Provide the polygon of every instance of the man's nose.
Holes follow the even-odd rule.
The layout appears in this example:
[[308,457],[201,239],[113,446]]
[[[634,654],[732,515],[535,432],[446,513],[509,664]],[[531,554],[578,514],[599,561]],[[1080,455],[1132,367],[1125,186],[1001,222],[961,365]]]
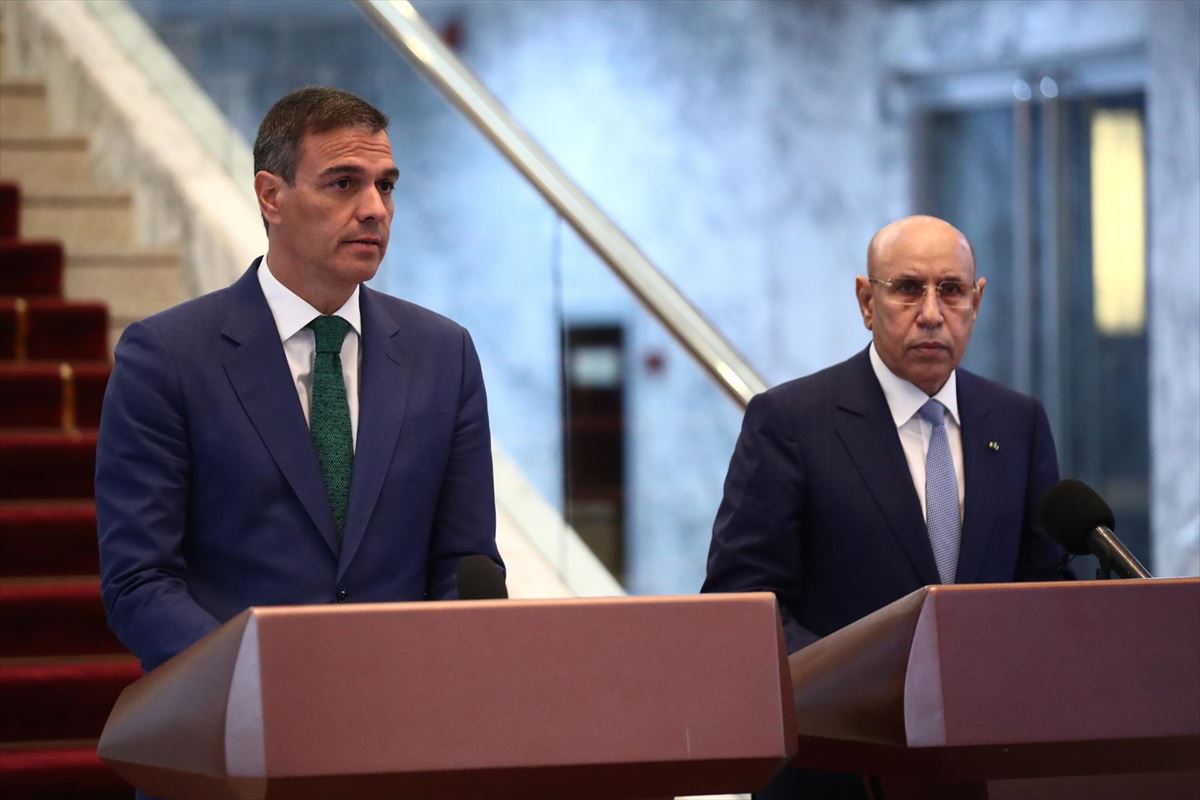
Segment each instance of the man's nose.
[[387,206],[382,192],[374,186],[364,192],[358,209],[359,217],[362,221],[381,219],[387,219]]
[[941,324],[943,320],[943,315],[937,286],[926,285],[922,299],[919,306],[919,322],[924,325],[935,326]]

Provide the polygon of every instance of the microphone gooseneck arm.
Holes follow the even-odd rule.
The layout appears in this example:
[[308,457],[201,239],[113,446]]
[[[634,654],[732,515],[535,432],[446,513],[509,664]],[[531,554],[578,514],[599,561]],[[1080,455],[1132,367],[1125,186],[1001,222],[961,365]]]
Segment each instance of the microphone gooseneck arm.
[[1153,577],[1108,527],[1102,525],[1095,528],[1087,534],[1087,547],[1099,562],[1097,577],[1101,579],[1109,578],[1114,572],[1121,578],[1140,578],[1147,579]]

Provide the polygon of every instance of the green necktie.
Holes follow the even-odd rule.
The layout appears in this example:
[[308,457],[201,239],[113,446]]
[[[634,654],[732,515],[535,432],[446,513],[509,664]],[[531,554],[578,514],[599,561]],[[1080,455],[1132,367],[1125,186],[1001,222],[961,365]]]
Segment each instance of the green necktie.
[[346,320],[336,316],[318,316],[305,327],[314,331],[316,342],[310,403],[310,429],[334,516],[339,545],[344,527],[350,487],[353,461],[353,444],[348,402],[340,355],[342,344],[350,325]]

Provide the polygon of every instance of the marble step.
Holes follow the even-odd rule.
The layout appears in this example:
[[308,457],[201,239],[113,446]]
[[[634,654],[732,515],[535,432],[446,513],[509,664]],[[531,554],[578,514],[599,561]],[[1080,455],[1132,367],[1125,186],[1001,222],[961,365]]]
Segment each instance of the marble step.
[[31,81],[0,80],[0,138],[19,137],[44,136],[48,131],[46,88],[44,84]]
[[72,187],[81,183],[90,182],[92,173],[88,139],[84,137],[39,135],[31,136],[6,135],[0,137],[0,179],[15,181],[26,186],[43,186],[50,188]]
[[186,299],[180,253],[171,247],[150,249],[67,250],[63,292],[67,298],[83,300],[102,300],[109,305],[111,319],[121,321],[120,327],[134,319],[139,319],[170,307]]
[[122,249],[131,247],[134,241],[133,198],[131,192],[84,187],[80,188],[60,189],[45,183],[28,183],[22,187],[22,203],[20,217],[20,235],[27,239],[54,239],[62,241],[68,251],[77,250]]

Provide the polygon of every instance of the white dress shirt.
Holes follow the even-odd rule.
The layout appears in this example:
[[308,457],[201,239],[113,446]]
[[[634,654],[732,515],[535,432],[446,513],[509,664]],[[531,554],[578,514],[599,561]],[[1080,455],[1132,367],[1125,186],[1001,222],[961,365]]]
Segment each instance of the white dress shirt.
[[[306,421],[311,425],[310,402],[316,334],[305,326],[321,313],[281,283],[271,272],[264,255],[258,271],[259,282],[277,327],[289,367]],[[348,403],[352,434],[352,443],[356,447],[359,404],[359,381],[361,358],[359,343],[361,334],[360,287],[356,287],[347,302],[333,314],[348,321],[350,326],[342,345],[340,356]]]
[[[930,398],[922,389],[894,374],[883,362],[872,343],[869,349],[870,362],[884,393],[899,436],[923,515],[927,515],[925,491],[927,454],[933,426],[919,415],[918,411]],[[958,492],[960,520],[964,509],[965,491],[961,428],[957,404],[956,372],[952,371],[944,386],[933,397],[946,407],[945,419],[948,442],[955,470]]]

